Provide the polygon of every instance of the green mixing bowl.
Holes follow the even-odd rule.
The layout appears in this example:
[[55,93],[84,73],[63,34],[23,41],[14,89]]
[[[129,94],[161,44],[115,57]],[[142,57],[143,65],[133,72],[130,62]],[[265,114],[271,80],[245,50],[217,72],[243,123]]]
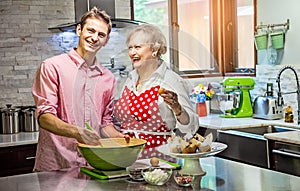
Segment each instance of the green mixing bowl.
[[105,139],[101,139],[102,146],[94,146],[78,143],[77,146],[80,152],[89,164],[96,169],[101,170],[120,170],[132,165],[138,158],[144,147],[146,143],[146,141],[142,139],[131,138],[128,144],[124,138],[109,138]]

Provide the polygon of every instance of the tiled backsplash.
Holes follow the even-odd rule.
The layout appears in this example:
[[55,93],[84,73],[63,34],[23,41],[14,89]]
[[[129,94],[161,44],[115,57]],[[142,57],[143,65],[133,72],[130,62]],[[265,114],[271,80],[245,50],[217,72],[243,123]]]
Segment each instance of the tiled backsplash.
[[[51,31],[47,29],[62,23],[74,22],[75,18],[74,7],[74,0],[45,0],[41,1],[37,0],[24,1],[16,0],[10,0],[8,1],[0,1],[0,5],[1,9],[0,14],[1,18],[0,31],[0,108],[5,106],[5,104],[22,105],[33,105],[34,101],[31,92],[32,82],[36,71],[43,59],[65,52],[68,52],[71,47],[77,46],[77,36],[73,33],[64,33],[56,31]],[[117,17],[128,18],[129,6],[129,0],[115,0]],[[113,46],[120,47],[119,43],[109,43],[109,47]],[[103,62],[109,61],[104,58]],[[114,38],[119,37],[116,34]],[[116,51],[113,50],[108,53]]]
[[[4,107],[8,103],[15,105],[33,105],[34,103],[31,92],[31,85],[37,68],[44,59],[64,52],[68,52],[71,48],[77,46],[77,36],[73,33],[65,33],[48,30],[48,27],[54,26],[61,23],[73,22],[75,16],[73,7],[74,5],[74,0],[49,0],[41,1],[35,0],[27,1],[11,0],[9,1],[0,1],[1,10],[0,14],[2,22],[0,25],[0,72],[0,107]],[[127,70],[131,70],[131,64],[128,58],[127,51],[125,45],[125,39],[128,29],[114,29],[111,35],[111,39],[107,45],[97,56],[101,63],[109,63],[111,58],[115,58],[116,65],[126,65]],[[258,95],[263,95],[266,90],[266,83],[271,82],[274,84],[275,96],[277,96],[277,86],[276,79],[279,71],[284,65],[257,65],[256,69],[257,71],[255,89],[250,92],[253,99]],[[282,91],[288,91],[295,90],[294,77],[287,72],[282,77]],[[202,78],[189,80],[193,86],[201,83],[205,85],[211,82],[218,84],[223,78]],[[129,10],[124,0],[116,0],[117,7],[116,12],[117,17],[122,17],[123,10]],[[284,95],[285,103],[293,106],[294,110],[297,108],[296,98],[295,94]],[[124,80],[116,71],[116,76],[120,82],[124,82]],[[119,82],[118,90],[123,85]],[[299,67],[295,69],[300,73]]]
[[[277,81],[279,72],[286,66],[282,64],[280,65],[257,65],[256,67],[256,71],[257,69],[255,81],[256,81],[255,88],[251,93],[252,97],[253,98],[254,98],[259,95],[264,95],[266,91],[267,85],[267,83],[273,83],[274,89],[274,96],[278,98],[278,83]],[[287,70],[283,71],[280,77],[280,83],[281,91],[282,93],[291,92],[296,92],[297,90],[297,82],[294,73],[290,70]],[[294,112],[294,116],[297,116],[297,111],[298,107],[297,100],[297,94],[295,93],[290,93],[292,94],[287,94],[283,95],[284,103],[284,108],[289,105],[292,106]],[[298,78],[300,77],[300,66],[298,65],[293,65],[292,68],[294,68],[296,71]]]

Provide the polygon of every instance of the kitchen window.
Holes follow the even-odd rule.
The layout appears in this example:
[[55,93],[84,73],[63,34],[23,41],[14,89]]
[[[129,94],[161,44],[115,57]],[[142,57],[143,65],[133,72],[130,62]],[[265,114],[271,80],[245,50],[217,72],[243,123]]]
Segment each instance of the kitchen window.
[[255,10],[256,0],[134,0],[134,19],[143,21],[157,25],[163,30],[169,42],[169,54],[164,59],[171,64],[172,68],[183,76],[190,77],[220,76],[239,75],[254,75],[256,57],[253,38],[255,22]]

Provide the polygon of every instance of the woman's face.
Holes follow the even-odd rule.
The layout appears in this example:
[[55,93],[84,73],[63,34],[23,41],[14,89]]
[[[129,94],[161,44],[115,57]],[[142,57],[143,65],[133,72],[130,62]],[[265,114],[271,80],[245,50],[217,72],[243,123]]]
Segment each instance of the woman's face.
[[134,68],[136,69],[141,67],[153,61],[154,57],[152,55],[153,52],[151,47],[150,44],[146,43],[144,36],[144,34],[140,32],[139,32],[134,35],[131,38],[128,44],[128,53]]
[[100,19],[94,18],[88,18],[85,23],[83,27],[83,29],[81,26],[77,27],[77,33],[80,38],[78,48],[80,48],[86,53],[97,53],[98,50],[103,46],[105,46],[108,41],[108,26],[105,22]]

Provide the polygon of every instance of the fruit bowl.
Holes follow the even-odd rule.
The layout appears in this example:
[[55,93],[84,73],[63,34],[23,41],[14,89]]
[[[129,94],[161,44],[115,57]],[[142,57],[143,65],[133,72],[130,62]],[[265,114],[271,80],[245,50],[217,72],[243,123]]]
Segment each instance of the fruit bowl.
[[132,165],[138,158],[144,147],[146,143],[146,141],[142,139],[131,138],[128,144],[124,138],[109,138],[105,139],[101,139],[101,146],[94,146],[78,143],[77,146],[80,152],[89,164],[94,168],[100,170],[120,170]]

